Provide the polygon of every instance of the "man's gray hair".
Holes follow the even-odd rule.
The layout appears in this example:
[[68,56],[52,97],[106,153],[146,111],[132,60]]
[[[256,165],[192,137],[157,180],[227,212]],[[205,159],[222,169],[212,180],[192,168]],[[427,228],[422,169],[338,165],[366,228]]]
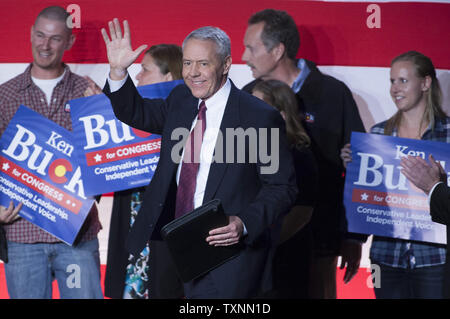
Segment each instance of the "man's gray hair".
[[217,48],[217,54],[223,63],[227,57],[231,55],[231,42],[229,37],[224,31],[219,28],[210,26],[205,26],[207,27],[202,27],[193,31],[185,38],[183,42],[182,47],[184,49],[186,42],[191,39],[203,40],[207,40],[212,41],[216,44]]

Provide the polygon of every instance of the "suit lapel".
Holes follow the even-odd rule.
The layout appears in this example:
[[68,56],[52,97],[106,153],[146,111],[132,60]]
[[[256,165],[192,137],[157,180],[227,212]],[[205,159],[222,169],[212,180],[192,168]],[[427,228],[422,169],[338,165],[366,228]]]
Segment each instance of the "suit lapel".
[[[171,127],[168,131],[171,135],[176,129],[187,129],[189,133],[193,121],[198,113],[198,99],[191,97],[186,104],[178,108],[174,117]],[[167,155],[171,158],[170,163],[172,164],[169,171],[174,172],[178,166],[178,162],[172,159],[172,150],[175,145],[181,142],[182,136],[173,135],[173,139],[169,134],[165,139],[164,143],[167,143],[165,149],[171,153]],[[181,160],[181,154],[187,140],[186,136],[180,149],[180,162]]]
[[[239,91],[231,82],[231,89],[220,127],[220,132],[222,135],[222,143],[218,137],[216,144],[216,150],[220,148],[224,151],[222,151],[223,156],[211,164],[204,196],[203,203],[205,203],[213,198],[216,193],[218,188],[229,165],[226,161],[227,156],[226,147],[227,143],[226,128],[234,128],[238,127],[240,123],[239,112],[240,107],[239,104]],[[217,152],[214,152],[217,156]]]

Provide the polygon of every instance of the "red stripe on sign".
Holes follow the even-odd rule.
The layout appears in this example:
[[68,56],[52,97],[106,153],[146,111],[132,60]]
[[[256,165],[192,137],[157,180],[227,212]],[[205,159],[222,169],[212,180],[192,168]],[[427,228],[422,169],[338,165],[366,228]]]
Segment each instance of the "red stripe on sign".
[[142,156],[155,153],[160,151],[161,145],[161,138],[160,138],[149,141],[146,141],[113,148],[106,149],[88,153],[86,153],[86,160],[88,166],[93,166],[116,161],[121,160]]
[[[189,32],[201,26],[210,25],[218,26],[227,32],[232,41],[232,51],[233,63],[242,63],[241,57],[244,50],[243,39],[248,19],[254,12],[267,8],[285,10],[293,16],[300,30],[301,44],[299,55],[314,61],[320,65],[365,66],[388,66],[393,57],[410,50],[417,50],[431,57],[436,68],[450,69],[450,43],[447,39],[450,32],[450,5],[441,3],[400,3],[334,2],[278,0],[245,1],[235,0],[222,1],[200,0],[156,0],[147,2],[135,0],[122,1],[116,0],[80,0],[76,2],[80,10],[78,15],[81,28],[75,30],[77,39],[72,49],[65,56],[65,61],[72,63],[107,63],[105,47],[100,31],[112,18],[127,19],[130,23],[133,49],[142,44],[176,43],[180,45]],[[46,6],[53,5],[55,1],[45,0],[0,1],[3,25],[0,31],[0,42],[2,46],[0,53],[0,63],[23,63],[32,61],[30,43],[30,29],[39,11]],[[58,1],[59,5],[66,7],[74,1]]]
[[82,202],[70,195],[50,184],[26,170],[5,158],[0,156],[1,171],[27,187],[34,190],[53,202],[75,214],[78,214],[82,206]]
[[352,196],[352,201],[361,203],[368,204],[391,207],[404,208],[418,210],[429,211],[429,207],[428,202],[426,196],[413,196],[402,194],[387,192],[372,191],[360,189],[353,189]]

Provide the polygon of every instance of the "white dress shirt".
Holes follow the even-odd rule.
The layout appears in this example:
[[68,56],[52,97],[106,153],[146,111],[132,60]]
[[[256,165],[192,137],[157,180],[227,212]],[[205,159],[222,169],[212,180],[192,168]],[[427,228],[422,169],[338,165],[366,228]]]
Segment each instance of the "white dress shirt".
[[[211,97],[204,101],[206,106],[206,127],[203,138],[200,154],[200,162],[196,182],[196,189],[194,195],[194,209],[202,205],[207,181],[211,164],[213,160],[214,151],[224,112],[225,108],[231,89],[231,84],[229,79],[227,79],[226,83]],[[178,185],[182,165],[181,161],[177,171],[176,180]],[[197,121],[197,116],[192,123],[190,131],[192,131]],[[184,157],[184,149],[183,151],[182,157]],[[200,105],[201,101],[200,99],[198,105]]]

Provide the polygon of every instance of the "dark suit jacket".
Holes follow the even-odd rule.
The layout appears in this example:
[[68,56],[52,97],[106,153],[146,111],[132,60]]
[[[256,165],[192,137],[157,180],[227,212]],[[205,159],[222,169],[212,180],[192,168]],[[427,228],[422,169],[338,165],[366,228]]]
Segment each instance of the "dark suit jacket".
[[[351,238],[363,241],[367,239],[367,235],[353,234],[347,233],[347,224],[343,202],[344,178],[345,172],[340,155],[340,150],[345,144],[350,142],[351,131],[366,132],[351,92],[344,83],[332,77],[322,73],[313,62],[305,60],[310,70],[309,74],[297,95],[300,111],[305,117],[303,124],[312,141],[311,147],[318,165],[319,177],[319,198],[315,206],[311,222],[314,236],[314,247],[317,253],[325,255],[339,255],[339,251],[341,239]],[[259,79],[246,85],[242,90],[251,92]]]
[[[262,101],[238,89],[233,85],[227,102],[220,129],[223,135],[223,145],[227,145],[226,128],[241,128],[245,130],[251,128],[278,128],[280,133],[276,141],[279,147],[279,170],[273,174],[260,174],[260,168],[264,166],[259,157],[256,163],[249,162],[248,157],[252,151],[247,142],[245,146],[246,163],[238,163],[236,159],[237,153],[236,142],[233,151],[235,155],[233,164],[214,162],[211,166],[204,196],[204,203],[218,197],[221,201],[226,214],[239,216],[247,228],[248,234],[243,240],[245,247],[240,255],[210,272],[222,298],[248,298],[271,288],[271,263],[277,231],[283,214],[289,211],[294,202],[297,192],[293,163],[284,132],[284,123],[279,113]],[[171,137],[173,131],[178,128],[190,129],[193,121],[198,112],[198,102],[186,85],[180,85],[173,90],[166,100],[158,99],[144,99],[139,95],[129,77],[127,81],[119,91],[111,93],[107,84],[104,89],[105,94],[110,98],[115,114],[121,121],[142,130],[162,135],[162,140],[159,163],[150,184],[146,190],[143,204],[128,238],[127,246],[131,254],[137,256],[148,240],[159,238],[161,227],[174,218],[176,191],[176,172],[179,165],[172,160],[172,148],[179,143],[179,136]],[[227,151],[225,147],[223,159],[227,158]],[[269,143],[269,149],[276,146]]]
[[[444,183],[440,183],[442,184],[437,185],[432,194],[430,201],[430,211],[433,221],[436,222],[447,225],[450,225],[450,188]],[[446,234],[449,235],[449,233]]]
[[[430,211],[432,219],[435,222],[447,225],[447,246],[450,242],[450,188],[444,183],[440,183],[434,190],[431,197],[430,202]],[[450,296],[450,251],[447,247],[446,262],[444,280],[444,297],[448,299]]]

